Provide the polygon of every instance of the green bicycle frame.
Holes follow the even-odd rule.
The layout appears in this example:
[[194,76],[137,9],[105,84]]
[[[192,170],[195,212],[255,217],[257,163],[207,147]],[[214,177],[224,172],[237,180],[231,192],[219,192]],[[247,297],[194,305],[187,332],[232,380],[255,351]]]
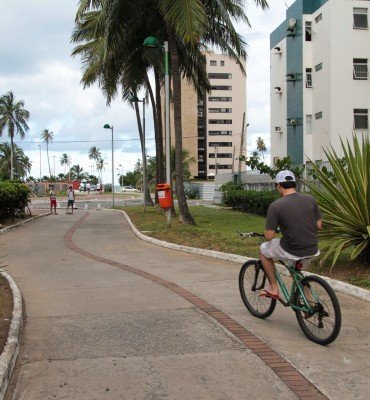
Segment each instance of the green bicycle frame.
[[[300,282],[304,278],[303,274],[299,271],[297,271],[295,267],[280,261],[288,270],[290,275],[292,279],[292,284],[291,289],[289,294],[288,289],[282,278],[280,273],[276,269],[276,278],[285,299],[279,301],[285,306],[290,306],[294,310],[298,310],[307,313],[312,313],[313,311],[307,300],[302,286]],[[294,294],[297,288],[305,305],[302,306],[297,306],[293,304]],[[315,300],[320,301],[313,292],[312,294],[315,298]]]

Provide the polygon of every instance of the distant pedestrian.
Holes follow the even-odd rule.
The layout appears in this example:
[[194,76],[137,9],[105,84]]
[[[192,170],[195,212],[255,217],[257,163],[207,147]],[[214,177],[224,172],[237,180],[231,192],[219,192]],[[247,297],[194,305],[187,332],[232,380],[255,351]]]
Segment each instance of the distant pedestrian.
[[[66,214],[73,214],[73,211],[75,199],[75,194],[73,189],[72,186],[69,186],[68,192],[67,195],[67,202],[68,200]],[[69,207],[71,207],[71,212],[69,212]]]
[[101,184],[99,181],[96,186],[96,190],[98,191],[99,194],[101,191]]
[[54,213],[57,214],[56,209],[56,194],[54,189],[54,185],[50,185],[49,187],[50,187],[49,195],[50,201],[50,209],[51,215],[53,212],[53,207],[54,209]]
[[88,196],[90,193],[91,186],[89,181],[88,183],[87,181],[86,188]]

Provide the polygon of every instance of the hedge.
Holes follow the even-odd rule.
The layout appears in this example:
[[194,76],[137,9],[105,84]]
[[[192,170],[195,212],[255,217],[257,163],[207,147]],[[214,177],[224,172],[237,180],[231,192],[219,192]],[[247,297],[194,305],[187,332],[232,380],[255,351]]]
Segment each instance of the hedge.
[[281,197],[279,195],[276,191],[263,191],[245,190],[241,190],[237,188],[229,188],[223,192],[223,202],[228,206],[241,211],[255,214],[263,216],[266,216],[269,205],[274,201]]
[[30,189],[24,184],[10,181],[4,181],[0,183],[0,221],[10,217],[14,220],[14,217],[18,214],[23,215],[25,211],[25,207],[28,206],[29,202]]

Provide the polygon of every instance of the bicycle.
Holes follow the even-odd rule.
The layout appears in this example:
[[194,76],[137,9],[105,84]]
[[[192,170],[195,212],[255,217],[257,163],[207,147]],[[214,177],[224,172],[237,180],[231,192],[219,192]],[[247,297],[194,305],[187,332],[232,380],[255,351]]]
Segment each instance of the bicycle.
[[[244,304],[253,316],[264,319],[270,316],[274,311],[278,300],[284,307],[291,307],[295,313],[299,325],[306,337],[312,341],[321,345],[331,344],[338,336],[341,326],[341,314],[339,302],[331,286],[323,278],[313,275],[304,276],[301,270],[305,261],[309,262],[311,258],[303,258],[297,261],[279,260],[280,263],[286,267],[292,280],[290,291],[284,282],[280,272],[276,268],[276,276],[283,298],[276,299],[264,296],[260,297],[260,292],[268,281],[261,260],[248,260],[241,268],[239,275],[239,289]],[[254,232],[243,233],[237,232],[244,238],[258,237],[262,243],[265,235]]]

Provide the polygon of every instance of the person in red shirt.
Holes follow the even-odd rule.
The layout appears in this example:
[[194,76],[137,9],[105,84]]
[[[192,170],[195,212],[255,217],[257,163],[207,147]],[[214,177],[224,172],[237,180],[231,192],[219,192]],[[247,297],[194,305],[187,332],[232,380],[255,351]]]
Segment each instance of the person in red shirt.
[[50,187],[49,195],[50,201],[50,210],[51,214],[53,213],[53,209],[54,209],[54,213],[57,214],[56,209],[56,194],[54,189],[54,185],[50,185],[49,187]]

